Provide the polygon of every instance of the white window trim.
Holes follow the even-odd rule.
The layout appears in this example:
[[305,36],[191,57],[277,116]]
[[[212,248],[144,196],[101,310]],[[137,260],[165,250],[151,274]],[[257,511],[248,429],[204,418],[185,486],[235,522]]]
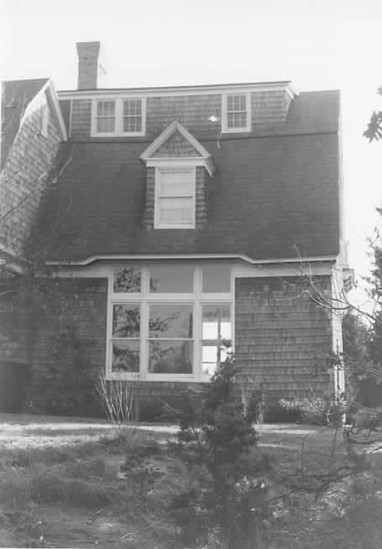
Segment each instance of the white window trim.
[[[146,132],[146,98],[139,96],[129,96],[123,97],[107,96],[101,97],[93,98],[92,103],[91,134],[92,137],[113,137],[136,136],[144,136]],[[123,132],[123,102],[126,100],[130,101],[135,100],[141,100],[142,116],[142,120],[141,131],[137,132]],[[97,105],[99,101],[111,101],[115,102],[114,127],[114,132],[97,132]]]
[[[251,93],[238,91],[233,91],[229,93],[224,93],[222,96],[222,113],[221,117],[222,123],[222,133],[240,133],[247,132],[251,131]],[[228,118],[227,114],[228,102],[228,97],[242,95],[246,97],[247,118],[246,122],[246,126],[241,128],[228,128]]]
[[[155,170],[155,196],[154,219],[154,229],[194,229],[196,225],[196,166],[192,164],[187,165],[184,163],[175,163],[167,164],[167,163],[160,167],[156,165]],[[193,211],[192,222],[188,224],[168,224],[160,223],[159,208],[159,203],[160,197],[159,193],[160,183],[159,185],[162,172],[167,172],[173,170],[182,170],[190,172],[193,182],[192,192],[190,196],[192,200],[192,207]]]
[[[202,271],[203,265],[195,265],[193,276],[193,292],[187,293],[154,293],[149,291],[150,266],[141,266],[141,293],[113,293],[113,280],[114,274],[121,266],[109,268],[107,323],[106,370],[106,380],[134,380],[176,382],[210,382],[210,377],[202,374],[202,304],[217,303],[229,303],[231,308],[231,323],[232,349],[234,353],[235,337],[235,305],[234,296],[235,280],[231,266],[230,291],[218,293],[202,293]],[[149,357],[148,352],[148,343],[149,307],[150,303],[188,303],[193,304],[193,374],[157,374],[148,372]],[[140,304],[140,368],[139,373],[119,372],[112,372],[112,342],[113,304],[135,303]]]

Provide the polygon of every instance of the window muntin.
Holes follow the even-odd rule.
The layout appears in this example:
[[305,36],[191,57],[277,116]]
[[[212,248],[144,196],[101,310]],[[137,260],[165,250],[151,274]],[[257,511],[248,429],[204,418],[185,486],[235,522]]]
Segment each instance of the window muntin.
[[104,99],[94,99],[93,107],[92,136],[137,136],[145,134],[145,119],[146,115],[145,108],[146,104],[144,98],[116,98],[114,99],[106,98]]
[[[212,264],[196,265],[185,262],[179,263],[167,263],[139,265],[128,263],[112,269],[109,286],[109,298],[110,302],[108,328],[109,337],[107,374],[110,379],[127,379],[138,374],[142,379],[179,381],[185,379],[192,381],[208,381],[226,355],[225,345],[229,347],[233,329],[231,315],[233,299],[233,292],[206,292],[205,281],[202,276],[205,270],[213,274]],[[153,292],[152,280],[158,282]],[[231,267],[225,263],[224,268],[230,272]],[[221,269],[223,265],[214,264]]]
[[227,94],[223,96],[223,117],[222,115],[223,123],[223,132],[237,132],[250,131],[251,127],[250,110],[250,94],[244,93],[239,93],[235,94]]
[[156,194],[155,225],[156,228],[194,228],[195,224],[195,167],[189,168],[157,168],[156,173]]

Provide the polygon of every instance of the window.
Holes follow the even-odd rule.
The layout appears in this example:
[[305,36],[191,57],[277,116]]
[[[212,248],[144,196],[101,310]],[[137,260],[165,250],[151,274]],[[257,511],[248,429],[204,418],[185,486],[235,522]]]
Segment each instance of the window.
[[154,226],[156,228],[195,228],[195,167],[188,167],[186,168],[156,168],[156,196]]
[[48,135],[48,120],[49,116],[48,107],[47,103],[44,103],[41,107],[39,113],[40,118],[39,122],[40,128],[40,134],[45,137],[49,136]]
[[222,117],[223,123],[222,132],[245,132],[250,131],[251,127],[250,102],[250,94],[242,93],[237,94],[229,94],[223,95],[223,102],[222,100],[223,110]]
[[91,136],[135,136],[144,135],[145,131],[145,102],[143,98],[120,98],[112,99],[111,98],[94,100],[93,105],[92,130]]
[[[148,380],[175,380],[207,381],[225,359],[232,342],[232,318],[233,296],[231,290],[231,269],[229,265],[176,263],[141,265],[126,264],[113,269],[110,279],[109,292],[107,375],[108,379],[126,379],[137,374]],[[208,286],[212,280],[213,272],[219,281],[213,290]]]
[[97,101],[97,110],[96,129],[97,133],[115,133],[115,101]]

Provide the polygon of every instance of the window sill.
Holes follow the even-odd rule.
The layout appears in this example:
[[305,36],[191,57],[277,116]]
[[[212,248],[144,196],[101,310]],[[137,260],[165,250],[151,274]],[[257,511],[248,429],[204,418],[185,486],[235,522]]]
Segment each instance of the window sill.
[[176,383],[180,382],[195,383],[210,383],[211,378],[207,377],[197,378],[194,375],[180,374],[176,376],[168,374],[149,374],[144,377],[139,377],[138,374],[118,373],[110,373],[106,375],[106,381],[133,381],[145,383],[146,382],[165,382]]

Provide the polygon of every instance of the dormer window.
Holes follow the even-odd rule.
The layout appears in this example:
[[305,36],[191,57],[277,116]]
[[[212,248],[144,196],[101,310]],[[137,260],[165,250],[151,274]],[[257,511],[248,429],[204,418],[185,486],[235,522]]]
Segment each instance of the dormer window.
[[93,100],[92,132],[91,136],[140,136],[145,134],[145,102],[143,98],[119,98],[113,99],[109,98]]
[[172,167],[165,168],[157,167],[155,180],[156,182],[156,194],[155,207],[154,228],[178,228],[191,229],[195,227],[195,167]]
[[250,96],[248,93],[239,93],[237,94],[224,94],[222,104],[223,111],[222,116],[222,132],[247,132],[251,130]]

